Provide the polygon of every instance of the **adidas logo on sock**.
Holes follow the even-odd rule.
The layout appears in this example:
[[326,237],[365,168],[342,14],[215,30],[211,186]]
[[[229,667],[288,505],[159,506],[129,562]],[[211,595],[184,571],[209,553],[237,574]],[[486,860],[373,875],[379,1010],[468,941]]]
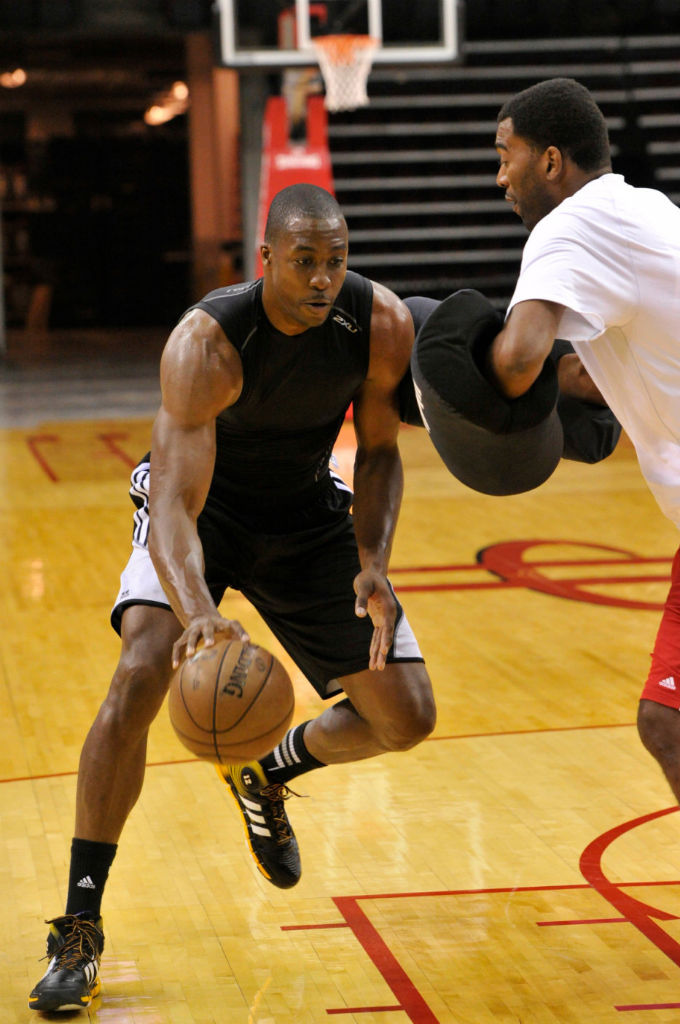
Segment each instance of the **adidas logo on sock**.
[[659,682],[660,686],[668,689],[674,691],[676,690],[676,686],[675,681],[673,676],[669,676]]
[[77,883],[77,887],[89,889],[96,889],[96,886],[93,881],[89,875],[82,877],[82,879]]

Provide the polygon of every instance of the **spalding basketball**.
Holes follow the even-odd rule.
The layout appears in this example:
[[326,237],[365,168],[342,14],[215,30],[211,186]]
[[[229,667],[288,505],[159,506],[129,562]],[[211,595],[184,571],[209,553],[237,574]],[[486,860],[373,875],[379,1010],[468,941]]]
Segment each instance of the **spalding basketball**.
[[294,708],[294,693],[291,681],[285,669],[274,655],[258,646],[223,637],[216,640],[214,645],[200,648],[193,656],[184,660],[173,675],[169,689],[168,704],[171,723],[181,742],[198,757],[220,764],[258,759],[271,751],[284,736],[292,719]]

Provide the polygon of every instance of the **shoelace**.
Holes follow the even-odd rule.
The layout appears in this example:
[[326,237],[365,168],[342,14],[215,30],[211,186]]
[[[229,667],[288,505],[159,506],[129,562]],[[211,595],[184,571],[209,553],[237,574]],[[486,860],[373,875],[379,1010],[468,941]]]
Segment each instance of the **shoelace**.
[[100,953],[99,946],[100,934],[94,923],[71,915],[46,921],[47,924],[54,924],[58,927],[66,925],[67,930],[63,944],[51,953],[48,951],[44,959],[55,957],[60,968],[74,968],[79,966],[83,960],[94,960],[98,958]]
[[292,832],[283,807],[283,802],[293,796],[300,796],[283,783],[272,783],[261,790],[256,798],[265,798],[271,805],[270,812],[275,828],[277,845],[283,845],[292,839]]

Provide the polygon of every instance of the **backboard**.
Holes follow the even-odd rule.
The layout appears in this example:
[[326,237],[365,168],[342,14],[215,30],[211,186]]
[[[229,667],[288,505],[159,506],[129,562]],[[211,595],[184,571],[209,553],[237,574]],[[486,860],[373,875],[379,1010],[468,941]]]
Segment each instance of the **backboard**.
[[353,33],[372,36],[381,42],[372,62],[387,64],[450,62],[459,56],[457,0],[295,0],[217,0],[216,6],[219,22],[221,64],[238,68],[278,68],[317,63],[311,40],[320,35]]

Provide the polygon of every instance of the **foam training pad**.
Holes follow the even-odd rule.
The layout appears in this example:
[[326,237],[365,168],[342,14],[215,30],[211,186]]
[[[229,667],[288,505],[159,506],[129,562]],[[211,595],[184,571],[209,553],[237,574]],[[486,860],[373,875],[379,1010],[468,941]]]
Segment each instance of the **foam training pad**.
[[484,368],[488,348],[504,324],[500,315],[482,294],[466,288],[451,295],[430,312],[417,335],[411,358],[411,372],[422,420],[437,451],[450,472],[470,488],[490,495],[507,495],[525,492],[539,486],[553,473],[563,453],[564,435],[556,407],[558,392],[556,369],[551,359],[546,361],[538,378],[525,394],[512,400],[504,396],[485,375]]
[[[562,458],[592,464],[599,462],[611,455],[621,435],[621,425],[608,407],[560,394],[557,403],[557,412],[563,428],[564,442]],[[400,417],[402,421],[414,426],[424,427],[414,388],[410,367],[399,386]],[[428,317],[440,303],[434,299],[422,296],[415,296],[403,299],[412,314],[416,336]],[[550,356],[556,366],[562,356],[574,352],[573,346],[565,340],[556,339]]]
[[[424,427],[415,392],[411,370],[410,366],[399,385],[398,394],[401,421],[413,426]],[[408,297],[403,300],[411,313],[416,336],[431,313],[440,305],[440,301],[429,297],[421,296]]]

